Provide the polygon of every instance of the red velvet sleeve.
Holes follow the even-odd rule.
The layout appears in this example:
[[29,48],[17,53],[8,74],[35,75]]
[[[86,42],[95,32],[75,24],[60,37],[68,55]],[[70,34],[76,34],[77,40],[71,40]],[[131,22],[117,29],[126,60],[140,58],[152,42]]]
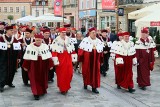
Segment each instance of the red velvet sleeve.
[[24,60],[23,63],[22,67],[27,69],[28,71],[30,68],[31,60]]
[[84,51],[82,49],[78,49],[78,60],[79,62],[83,62],[84,58]]

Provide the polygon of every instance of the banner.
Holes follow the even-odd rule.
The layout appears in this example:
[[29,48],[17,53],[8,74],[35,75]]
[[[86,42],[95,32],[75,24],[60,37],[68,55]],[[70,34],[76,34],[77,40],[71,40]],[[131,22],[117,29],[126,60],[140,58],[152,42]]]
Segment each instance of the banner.
[[102,0],[102,10],[111,10],[111,11],[115,10],[115,0]]
[[55,0],[54,3],[54,15],[57,16],[62,16],[62,10],[63,12],[62,5],[63,1],[61,0]]
[[160,26],[160,21],[151,21],[150,24],[150,26]]

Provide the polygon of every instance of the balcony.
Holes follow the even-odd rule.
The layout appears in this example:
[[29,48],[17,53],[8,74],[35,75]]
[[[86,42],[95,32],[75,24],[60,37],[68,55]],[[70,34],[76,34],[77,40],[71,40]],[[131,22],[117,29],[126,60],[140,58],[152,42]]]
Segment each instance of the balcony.
[[119,5],[123,5],[132,4],[143,4],[143,1],[145,0],[119,0]]

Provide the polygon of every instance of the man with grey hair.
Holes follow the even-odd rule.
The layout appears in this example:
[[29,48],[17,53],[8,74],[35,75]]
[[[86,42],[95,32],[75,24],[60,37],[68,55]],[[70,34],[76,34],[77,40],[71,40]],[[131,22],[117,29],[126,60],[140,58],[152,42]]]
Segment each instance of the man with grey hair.
[[106,29],[108,33],[108,36],[110,40],[112,43],[116,40],[117,40],[117,35],[113,34],[111,31],[110,27],[107,27]]

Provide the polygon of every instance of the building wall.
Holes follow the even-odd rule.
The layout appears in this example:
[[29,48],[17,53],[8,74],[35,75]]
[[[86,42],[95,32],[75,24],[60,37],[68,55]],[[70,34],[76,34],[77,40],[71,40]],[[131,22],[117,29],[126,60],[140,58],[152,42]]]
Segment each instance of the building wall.
[[[31,15],[31,3],[1,3],[0,1],[0,9],[1,7],[0,16],[0,20],[10,23],[10,22],[7,18],[8,15],[13,15],[14,17],[13,21],[11,22],[14,23],[14,19],[15,20],[22,17],[23,16]],[[13,12],[10,12],[10,7],[13,7]],[[17,11],[16,13],[16,7],[19,7],[19,12]],[[4,12],[4,7],[8,8],[7,9],[7,13],[5,10]]]
[[96,21],[97,21],[96,16],[96,0],[79,0],[79,22],[78,22],[79,24],[79,28],[81,28],[83,24],[86,28],[87,30],[88,28],[97,26]]
[[77,6],[78,0],[65,0],[63,1],[64,7],[64,17],[70,20],[70,22],[73,28],[74,26],[76,29],[80,29],[78,27],[78,4]]

